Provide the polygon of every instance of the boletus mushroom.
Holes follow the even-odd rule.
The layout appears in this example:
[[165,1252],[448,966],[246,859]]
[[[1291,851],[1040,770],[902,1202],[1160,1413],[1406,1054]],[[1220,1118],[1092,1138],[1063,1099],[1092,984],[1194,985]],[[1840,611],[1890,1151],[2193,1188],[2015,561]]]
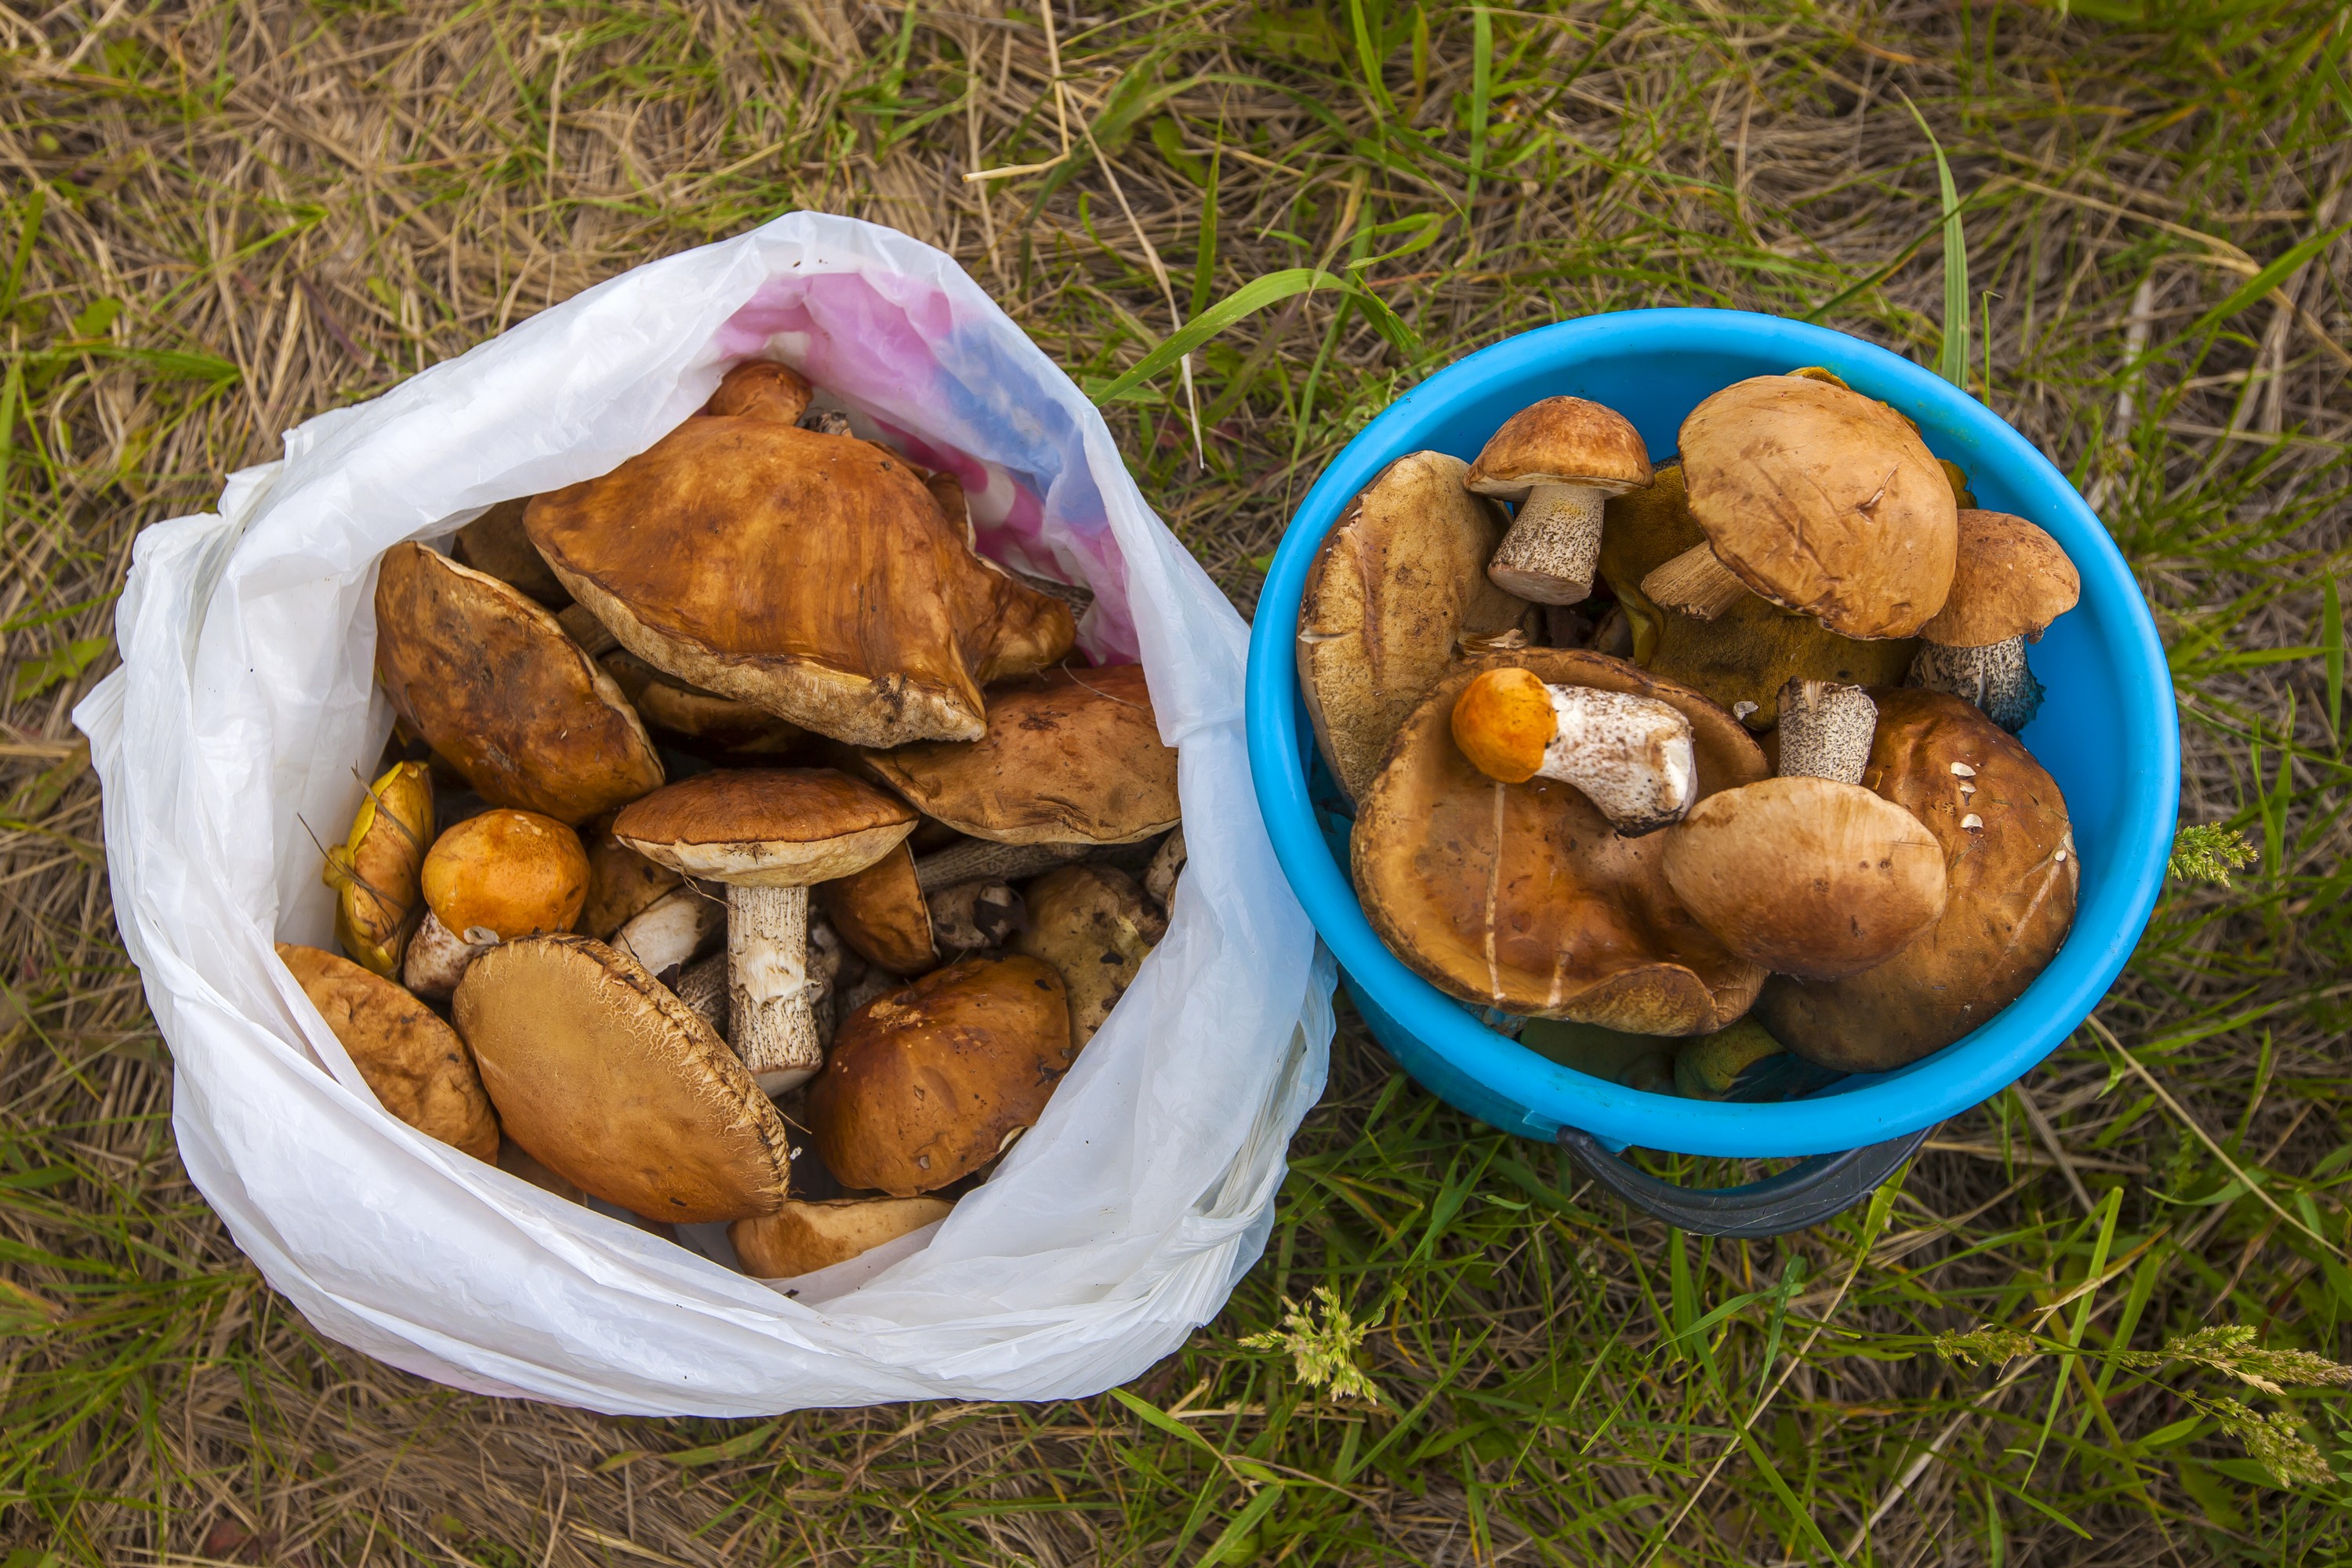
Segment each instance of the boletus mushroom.
[[427,912],[409,945],[402,976],[415,994],[436,1000],[449,996],[475,955],[500,941],[572,929],[585,902],[590,873],[587,855],[573,829],[541,814],[500,808],[467,818],[440,835],[425,858],[421,882]]
[[869,442],[809,431],[755,410],[690,417],[653,447],[602,477],[535,498],[525,518],[529,535],[561,581],[635,656],[696,688],[744,700],[801,726],[856,745],[889,746],[919,740],[976,740],[985,731],[981,684],[1051,667],[1072,648],[1076,627],[1066,608],[973,555],[906,460]]
[[1456,745],[1478,771],[1501,783],[1518,784],[1538,775],[1575,785],[1623,836],[1653,832],[1682,818],[1696,796],[1692,723],[1673,702],[1590,686],[1547,683],[1521,666],[1483,670],[1465,687],[1451,710],[1450,728]]
[[538,812],[575,826],[662,784],[661,763],[638,717],[608,676],[569,637],[552,616],[516,588],[412,542],[396,545],[383,556],[375,595],[377,675],[396,713],[492,804]]
[[657,864],[620,842],[611,832],[612,816],[603,817],[582,836],[590,866],[588,890],[577,928],[606,942],[633,918],[683,884],[680,873]]
[[792,368],[776,362],[756,360],[742,362],[729,370],[700,412],[705,416],[758,417],[789,426],[797,424],[805,414],[814,395],[811,384]]
[[761,1279],[793,1279],[845,1261],[943,1220],[954,1206],[948,1200],[922,1196],[790,1201],[773,1214],[737,1222],[729,1227],[729,1238],[746,1272]]
[[1653,473],[1645,445],[1629,420],[1604,405],[1577,397],[1553,395],[1512,415],[1487,442],[1465,479],[1469,489],[1518,504],[1512,525],[1486,567],[1494,584],[1520,598],[1548,605],[1575,604],[1589,596],[1599,551],[1605,499],[1650,483]]
[[1112,867],[1082,864],[1061,868],[1034,880],[1027,889],[1028,924],[1014,939],[1015,950],[1049,963],[1063,981],[1070,1013],[1073,1048],[1083,1048],[1103,1025],[1166,930],[1166,921],[1130,877]]
[[844,1184],[904,1197],[940,1189],[988,1163],[1034,1122],[1074,1054],[1064,985],[1050,964],[1019,954],[995,960],[965,959],[870,1001],[840,1024],[830,1058],[806,1093],[818,1152]]
[[368,970],[387,978],[396,977],[423,907],[420,887],[421,866],[434,833],[435,803],[428,768],[424,763],[405,762],[394,765],[369,785],[345,843],[327,851],[321,880],[338,894],[334,932],[346,952]]
[[1296,648],[1301,690],[1324,761],[1350,800],[1368,784],[1398,725],[1452,662],[1462,636],[1493,636],[1523,625],[1528,604],[1494,585],[1485,570],[1507,525],[1497,506],[1465,487],[1468,465],[1446,454],[1424,450],[1397,459],[1356,496],[1318,550],[1303,592]]
[[1911,668],[1909,684],[1953,695],[1971,702],[2011,734],[2022,730],[2038,710],[2043,692],[2025,662],[2025,642],[2038,639],[2051,623],[2079,601],[2080,574],[2052,536],[2024,519],[1999,512],[1969,509],[1959,513],[1959,553],[1950,594],[1941,611],[1920,629],[1922,642]]
[[907,838],[917,820],[914,811],[871,786],[830,769],[718,770],[687,778],[635,802],[614,820],[615,837],[648,858],[691,877],[729,886],[730,1040],[764,1089],[780,1093],[806,1080],[822,1063],[807,964],[808,888],[863,869]]
[[816,894],[828,920],[845,942],[866,961],[903,976],[925,973],[954,955],[1002,944],[1026,921],[1025,906],[1020,892],[1001,878],[983,875],[926,889],[919,877],[920,864],[902,843],[866,868],[819,886]]
[[751,703],[701,689],[670,676],[618,647],[598,656],[599,662],[651,730],[664,733],[686,750],[719,759],[775,759],[790,753],[804,740],[805,731]]
[[1399,731],[1360,814],[1353,836],[1353,878],[1369,921],[1400,959],[1452,996],[1508,1013],[1584,1021],[1639,1034],[1682,1035],[1721,1027],[1748,1010],[1765,972],[1731,953],[1684,909],[1664,879],[1658,837],[1623,837],[1580,788],[1537,774],[1516,785],[1482,773],[1454,742],[1450,719],[1461,693],[1486,670],[1520,666],[1546,685],[1581,686],[1667,703],[1690,723],[1696,800],[1762,778],[1768,770],[1759,746],[1732,717],[1695,691],[1656,679],[1623,661],[1578,649],[1528,649],[1470,661],[1438,684]]
[[571,596],[530,542],[521,522],[530,497],[499,501],[455,533],[451,551],[461,563],[509,584],[551,612],[560,612],[571,605]]
[[386,1110],[425,1134],[487,1163],[497,1160],[500,1129],[465,1039],[407,991],[352,962],[318,949],[279,942],[278,953]]
[[2066,808],[2057,785],[2021,744],[1972,705],[1944,693],[1895,688],[1873,692],[1879,714],[1862,784],[1922,822],[1943,848],[1948,893],[1942,916],[1884,963],[1842,980],[1819,982],[1778,975],[1765,986],[1757,1015],[1776,1037],[1806,1059],[1843,1071],[1885,1071],[1924,1057],[1962,1037],[2014,1000],[2052,959],[2072,926],[2079,874]]
[[589,937],[564,933],[501,943],[478,957],[455,993],[452,1016],[479,1064],[482,1080],[510,1137],[549,1169],[593,1195],[652,1220],[671,1223],[724,1222],[773,1212],[788,1196],[790,1141],[786,1124],[740,1060],[707,1023],[634,961]]

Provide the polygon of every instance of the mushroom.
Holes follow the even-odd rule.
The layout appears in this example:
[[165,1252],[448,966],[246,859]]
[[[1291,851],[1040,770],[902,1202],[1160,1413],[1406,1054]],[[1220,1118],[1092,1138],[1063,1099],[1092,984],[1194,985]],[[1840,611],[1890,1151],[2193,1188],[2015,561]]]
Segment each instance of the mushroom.
[[1596,403],[1570,396],[1550,396],[1513,415],[1490,438],[1465,477],[1470,490],[1518,503],[1516,518],[1486,568],[1489,578],[1508,594],[1546,605],[1574,605],[1589,596],[1598,555],[1605,499],[1650,483],[1653,470],[1642,437],[1621,414]]
[[634,917],[683,884],[684,879],[677,871],[656,864],[615,838],[611,832],[611,816],[601,819],[583,837],[590,867],[588,891],[577,928],[607,942]]
[[861,753],[865,766],[925,814],[972,837],[1011,845],[1131,843],[1169,830],[1180,818],[1176,751],[1161,743],[1141,666],[1061,669],[991,693],[984,737],[972,743],[921,743]]
[[688,881],[639,912],[610,938],[611,945],[635,959],[659,980],[690,963],[719,933],[728,921],[729,903]]
[[425,1134],[485,1162],[497,1159],[500,1129],[465,1039],[404,988],[348,960],[316,948],[278,943],[277,952],[386,1111]]
[[1180,823],[1161,843],[1155,852],[1143,879],[1144,889],[1165,911],[1172,913],[1175,889],[1188,858],[1183,831]]
[[509,1137],[555,1173],[598,1197],[656,1222],[726,1222],[772,1212],[786,1199],[789,1178],[789,1129],[742,1064],[704,1020],[629,958],[586,936],[562,933],[501,943],[476,959],[455,994],[452,1016],[479,1065],[482,1080]]
[[2022,745],[1971,705],[1945,693],[1897,688],[1874,692],[1879,715],[1862,784],[1921,821],[1943,848],[1949,890],[1942,917],[1883,963],[1842,980],[1821,983],[1777,976],[1765,986],[1757,1016],[1790,1051],[1824,1067],[1844,1071],[1885,1071],[1941,1049],[1983,1024],[2019,995],[2054,955],[2073,923],[2079,871],[2064,802],[2057,785]]
[[672,988],[679,1000],[703,1017],[723,1040],[730,1033],[727,954],[721,952],[689,964],[679,974]]
[[536,811],[573,826],[660,785],[663,769],[646,730],[619,690],[546,611],[511,586],[411,542],[385,552],[375,592],[377,674],[397,714],[491,804]]
[[[1655,675],[1696,689],[1741,718],[1751,731],[1762,734],[1778,721],[1778,691],[1792,677],[1865,686],[1900,684],[1917,645],[1909,639],[1864,640],[1843,637],[1804,615],[1785,610],[1743,589],[1723,613],[1707,621],[1664,609],[1642,592],[1641,584],[1652,571],[1695,546],[1704,546],[1706,535],[1688,508],[1680,462],[1661,464],[1649,486],[1612,499],[1606,505],[1599,571],[1619,602],[1612,619],[1631,633],[1622,654]],[[1615,651],[1595,639],[1596,651]]]
[[1051,966],[1033,957],[1015,955],[996,960],[967,959],[870,1001],[841,1024],[830,1058],[807,1092],[807,1108],[822,1160],[845,1184],[907,1197],[943,1187],[991,1162],[1035,1121],[1072,1058],[1070,1020],[1063,984]]
[[1878,708],[1868,693],[1856,686],[1793,679],[1783,687],[1780,700],[1780,722],[1774,738],[1780,775],[1811,777],[1858,784],[1862,780],[1879,720]]
[[501,1140],[495,1163],[503,1171],[566,1201],[585,1205],[588,1196],[584,1190],[548,1168],[509,1138]]
[[801,420],[814,395],[814,387],[795,371],[777,362],[754,360],[737,364],[727,373],[700,412],[705,416],[760,418],[791,426]]
[[402,976],[415,994],[436,1001],[448,997],[475,955],[499,942],[572,928],[585,901],[590,874],[587,855],[572,829],[539,813],[494,808],[459,823],[439,836],[423,861],[422,888],[427,911],[408,950]]
[[1922,645],[1911,668],[1909,685],[1948,693],[1971,702],[2011,734],[2022,730],[2039,709],[2042,689],[2027,667],[2023,646],[2078,603],[2080,574],[2051,535],[2023,519],[2000,512],[1969,510],[1959,512],[1959,552],[1950,594],[1939,613],[1921,628]]
[[1851,638],[1909,637],[1941,608],[1951,583],[1957,542],[1957,506],[1944,473],[1909,423],[1889,407],[1841,387],[1806,377],[1769,374],[1739,382],[1706,398],[1682,424],[1679,447],[1689,508],[1707,539],[1646,574],[1640,590],[1650,601],[1706,619],[1723,614],[1748,590]]
[[1068,1003],[1073,1048],[1083,1048],[1104,1023],[1166,930],[1166,919],[1148,902],[1132,878],[1108,866],[1073,865],[1048,873],[1030,884],[1027,900],[1030,923],[1014,940],[1015,950],[1049,963],[1062,980]]
[[869,867],[849,877],[822,884],[816,891],[822,908],[844,941],[863,958],[902,976],[926,973],[955,954],[1003,944],[1026,921],[1022,895],[1002,878],[983,875],[926,889],[921,883],[922,866],[903,843]]
[[461,563],[509,584],[552,612],[559,612],[571,605],[572,599],[530,542],[521,523],[530,497],[500,501],[458,530],[452,540],[452,552]]
[[1366,915],[1391,952],[1442,990],[1472,1005],[1543,1017],[1570,1018],[1641,1034],[1678,1035],[1719,1028],[1748,1010],[1764,971],[1731,954],[1685,911],[1663,877],[1659,839],[1622,836],[1580,788],[1538,775],[1511,785],[1480,773],[1452,739],[1449,721],[1461,691],[1487,668],[1522,667],[1547,685],[1590,687],[1668,703],[1690,722],[1696,798],[1765,777],[1763,752],[1738,722],[1703,697],[1606,656],[1571,649],[1528,649],[1467,663],[1435,687],[1397,735],[1360,814],[1353,836],[1352,871]]
[[791,752],[804,739],[805,731],[752,704],[701,689],[668,676],[618,647],[600,654],[597,660],[652,730],[664,732],[689,751],[721,758],[776,758]]
[[982,683],[1048,668],[1071,650],[1076,626],[1061,603],[1022,585],[973,555],[905,460],[869,442],[821,434],[749,413],[693,417],[604,477],[537,497],[526,515],[527,531],[561,581],[635,656],[694,687],[745,701],[803,727],[856,745],[890,746],[924,739],[977,740],[984,731]]
[[420,869],[434,830],[434,795],[426,764],[416,762],[397,763],[369,785],[345,843],[327,852],[321,879],[338,894],[334,933],[347,953],[372,973],[389,978],[397,974],[421,910]]
[[766,1091],[780,1093],[806,1080],[822,1065],[807,961],[808,888],[863,868],[901,842],[915,826],[915,813],[878,791],[831,769],[716,770],[671,784],[631,805],[614,821],[615,837],[639,852],[689,877],[728,884],[730,1042]]
[[[1960,466],[1948,458],[1937,458],[1939,468],[1944,471],[1957,504],[1962,510],[1973,508],[1976,503],[1969,488],[1968,477]],[[1848,384],[1826,367],[1809,366],[1790,370],[1787,374],[1821,382],[1841,389],[1848,389]],[[1879,405],[1894,413],[1916,433],[1919,430],[1916,422],[1882,401]]]
[[1739,1080],[1759,1063],[1783,1053],[1783,1047],[1759,1024],[1751,1017],[1739,1020],[1724,1029],[1685,1040],[1675,1052],[1673,1069],[1675,1090],[1685,1098],[1718,1101],[1731,1098]]
[[1464,687],[1451,711],[1450,730],[1462,752],[1482,773],[1505,784],[1519,784],[1537,776],[1567,783],[1578,788],[1623,836],[1654,832],[1680,819],[1692,805],[1696,785],[1691,721],[1671,701],[1591,686],[1547,683],[1527,668],[1509,665],[1484,669]]
[[1333,777],[1352,801],[1369,783],[1396,727],[1451,663],[1463,636],[1486,637],[1521,627],[1529,606],[1494,585],[1484,574],[1507,525],[1498,507],[1465,488],[1468,468],[1458,458],[1426,450],[1398,458],[1359,493],[1318,549],[1303,592],[1296,646],[1300,688],[1319,748]]
[[793,1279],[845,1261],[943,1220],[954,1206],[948,1200],[921,1196],[903,1198],[853,1198],[810,1202],[792,1200],[772,1215],[737,1222],[729,1227],[728,1237],[747,1273],[764,1279]]

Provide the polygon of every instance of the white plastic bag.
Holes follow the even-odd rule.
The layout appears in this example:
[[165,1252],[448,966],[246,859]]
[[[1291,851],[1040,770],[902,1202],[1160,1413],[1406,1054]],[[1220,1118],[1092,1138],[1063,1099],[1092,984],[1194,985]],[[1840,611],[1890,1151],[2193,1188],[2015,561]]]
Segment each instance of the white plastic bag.
[[[1333,975],[1275,862],[1253,802],[1242,725],[1244,625],[1139,494],[1095,408],[948,257],[887,229],[805,212],[613,279],[363,405],[319,416],[287,435],[285,460],[232,476],[216,513],[157,524],[140,536],[117,623],[123,664],[76,711],[100,772],[115,914],[176,1063],[175,1133],[187,1170],[264,1274],[321,1332],[403,1368],[473,1391],[532,1395],[613,1413],[737,1415],[911,1398],[1034,1399],[1085,1395],[1137,1374],[1213,1314],[1265,1245],[1288,1137],[1322,1089]],[[965,482],[986,553],[1095,590],[1081,644],[1098,658],[1142,657],[1164,740],[1178,746],[1189,858],[1168,936],[1005,1164],[934,1230],[778,1289],[551,1195],[423,1136],[384,1113],[272,951],[273,939],[332,945],[318,847],[349,824],[391,718],[372,681],[375,560],[396,542],[443,536],[491,503],[598,476],[664,435],[704,401],[729,363],[759,354],[793,363],[856,418]]]

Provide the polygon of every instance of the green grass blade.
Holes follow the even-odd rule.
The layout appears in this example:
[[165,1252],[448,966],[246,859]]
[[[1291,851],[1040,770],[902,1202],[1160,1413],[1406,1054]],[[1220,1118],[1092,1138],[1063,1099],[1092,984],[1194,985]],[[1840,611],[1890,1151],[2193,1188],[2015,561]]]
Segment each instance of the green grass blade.
[[1937,172],[1942,216],[1944,273],[1942,340],[1935,369],[1938,374],[1965,391],[1968,374],[1968,351],[1970,336],[1967,252],[1960,201],[1948,159],[1920,110],[1906,97],[1904,101],[1930,144]]
[[1493,40],[1492,13],[1486,6],[1473,8],[1473,73],[1468,130],[1470,174],[1466,184],[1465,207],[1475,205],[1483,174],[1492,95]]
[[2326,579],[2321,646],[2324,650],[2329,733],[2340,756],[2345,750],[2341,717],[2346,672],[2346,644],[2339,581],[2332,574]]
[[2352,219],[2308,237],[2266,266],[2198,319],[2183,336],[2194,338],[2269,295],[2284,280],[2336,240],[2352,231]]

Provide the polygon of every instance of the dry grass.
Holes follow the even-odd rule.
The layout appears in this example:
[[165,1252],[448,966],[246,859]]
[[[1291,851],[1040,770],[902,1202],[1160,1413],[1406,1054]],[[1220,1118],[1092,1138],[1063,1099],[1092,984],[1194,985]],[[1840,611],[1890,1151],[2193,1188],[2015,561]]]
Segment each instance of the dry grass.
[[[2100,1563],[2339,1560],[2350,1550],[2343,1482],[2281,1489],[2197,1405],[2235,1386],[2215,1373],[2128,1367],[2116,1352],[2216,1321],[2341,1357],[2347,1346],[2347,888],[2339,575],[2347,550],[2346,241],[2294,251],[2352,216],[2344,19],[2323,5],[2169,4],[2151,28],[2130,0],[2079,0],[2073,17],[2012,5],[1627,0],[1518,14],[1375,0],[1284,10],[1196,0],[1054,16],[1075,153],[1053,173],[968,186],[964,170],[1050,159],[1060,148],[1049,40],[1036,15],[946,5],[66,3],[3,12],[0,580],[0,1508],[7,1562],[254,1562],[1186,1561]],[[1299,1146],[1273,1251],[1222,1318],[1132,1392],[1181,1415],[1186,1442],[1113,1397],[1045,1407],[902,1407],[751,1424],[628,1422],[447,1394],[319,1342],[274,1301],[182,1175],[170,1143],[168,1063],[110,925],[94,788],[67,714],[110,661],[110,601],[141,525],[202,506],[288,424],[379,390],[615,271],[804,205],[887,221],[953,251],[1073,373],[1107,383],[1185,318],[1269,271],[1372,258],[1362,275],[1419,337],[1400,350],[1328,290],[1249,318],[1199,354],[1204,465],[1166,376],[1113,407],[1146,491],[1244,607],[1292,501],[1345,437],[1420,373],[1501,334],[1565,314],[1649,303],[1732,303],[1809,314],[1929,359],[1939,348],[1936,178],[1906,95],[1954,158],[1982,314],[1974,387],[2077,477],[2138,565],[2173,649],[2189,742],[2183,817],[2242,826],[2265,853],[2236,887],[2177,889],[2097,1023],[2017,1091],[1948,1126],[1886,1205],[1797,1241],[1719,1247],[1627,1221],[1537,1148],[1484,1132],[1406,1085],[1352,1027]],[[1370,1413],[1306,1398],[1280,1354],[1235,1345],[1318,1282],[1381,1320],[1364,1358],[1391,1407]],[[1994,1373],[1941,1360],[1924,1337],[1984,1321],[2045,1329],[2045,1353]],[[2238,1389],[2352,1467],[2352,1428],[2334,1405]]]

